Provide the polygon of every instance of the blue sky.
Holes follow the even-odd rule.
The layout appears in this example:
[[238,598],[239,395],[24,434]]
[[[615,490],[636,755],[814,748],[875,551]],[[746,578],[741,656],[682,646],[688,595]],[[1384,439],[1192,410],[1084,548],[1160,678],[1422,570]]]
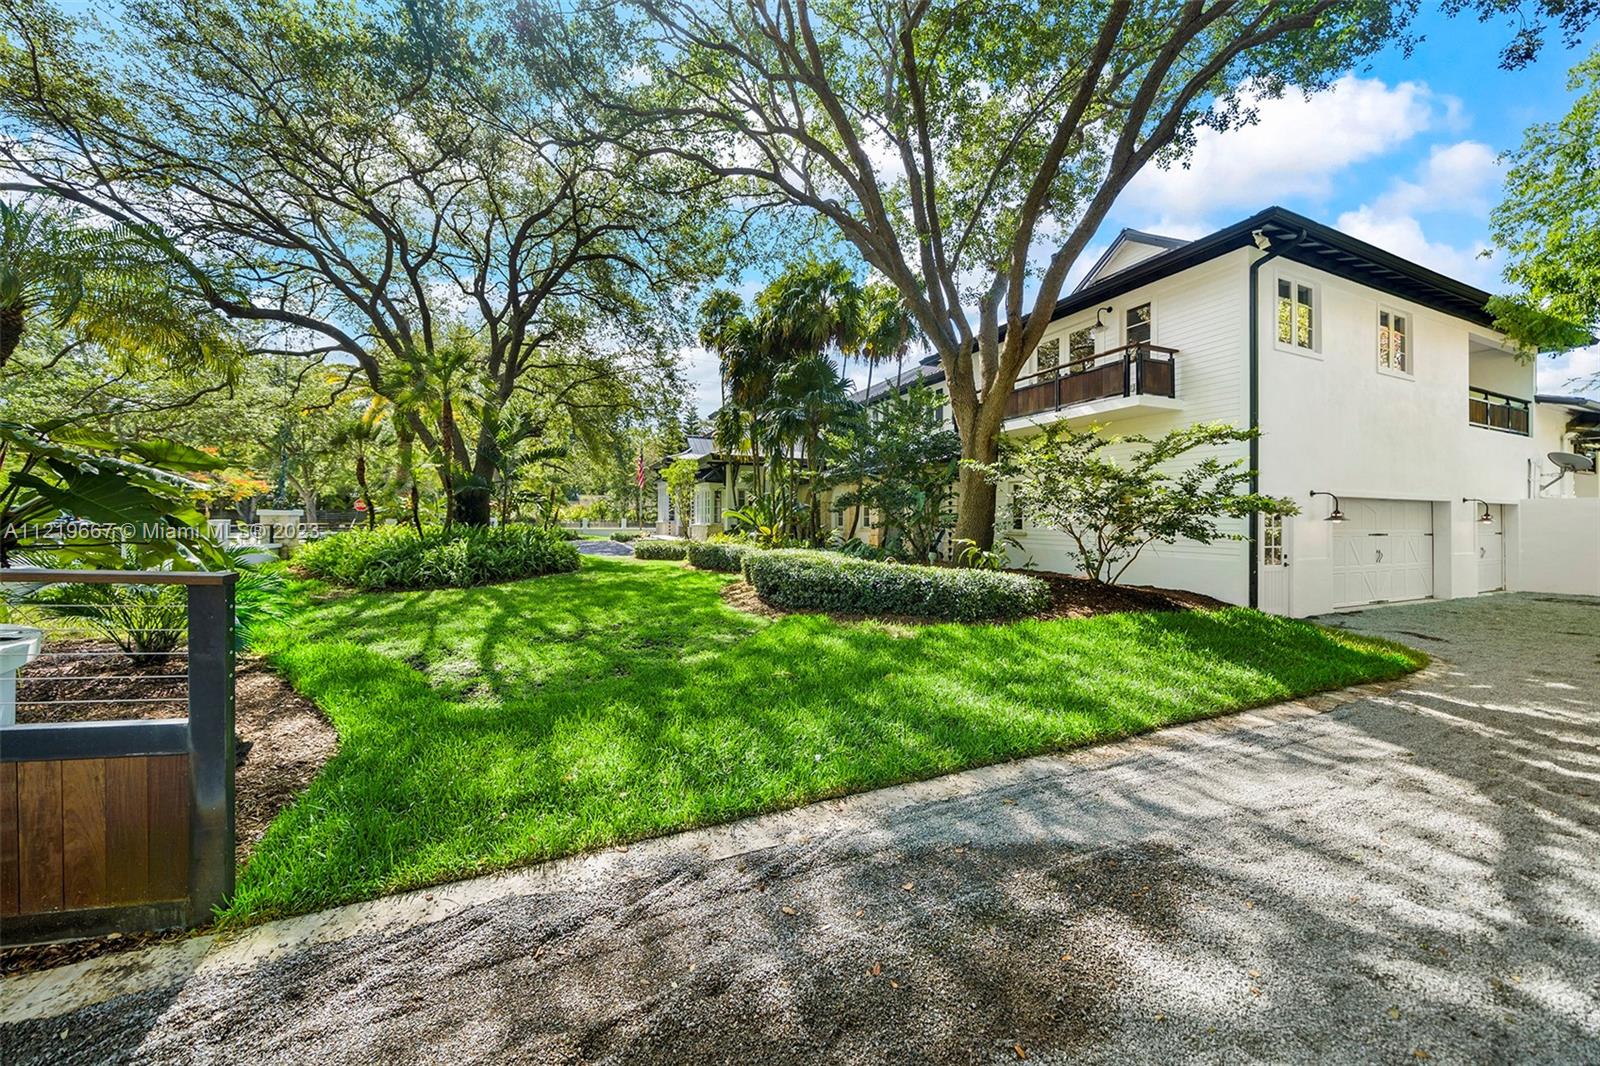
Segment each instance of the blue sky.
[[[1093,262],[1124,225],[1185,238],[1198,237],[1274,203],[1290,208],[1450,275],[1489,289],[1497,288],[1498,264],[1479,255],[1487,245],[1488,213],[1502,191],[1498,154],[1517,145],[1530,122],[1556,120],[1568,110],[1567,71],[1596,41],[1571,51],[1551,40],[1536,65],[1512,73],[1500,70],[1497,55],[1510,33],[1503,24],[1483,24],[1470,17],[1445,19],[1428,3],[1423,41],[1408,59],[1392,48],[1345,76],[1333,90],[1305,100],[1297,96],[1264,104],[1258,125],[1221,135],[1203,135],[1189,169],[1148,170],[1126,191],[1077,267],[1080,272]],[[1540,360],[1540,390],[1563,391],[1574,377],[1600,374],[1599,348]],[[715,364],[703,351],[685,352],[697,406],[703,413],[716,405],[717,389]]]

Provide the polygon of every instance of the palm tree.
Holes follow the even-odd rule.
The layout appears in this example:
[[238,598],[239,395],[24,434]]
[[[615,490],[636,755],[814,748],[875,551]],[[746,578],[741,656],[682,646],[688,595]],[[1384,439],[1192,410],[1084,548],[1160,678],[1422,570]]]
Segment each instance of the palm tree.
[[[852,408],[848,384],[824,353],[819,352],[788,363],[777,377],[772,422],[773,439],[777,450],[800,459],[804,464],[809,476],[808,491],[812,533],[821,532],[821,518],[819,489],[824,465],[822,434],[825,428]],[[791,489],[794,499],[798,500],[798,477],[791,462]]]
[[[478,339],[467,326],[458,323],[446,328],[443,341],[430,352],[420,351],[397,353],[405,372],[405,386],[393,399],[405,417],[419,419],[428,414],[436,421],[438,471],[446,502],[444,524],[448,529],[456,517],[458,488],[454,472],[466,466],[467,458],[464,440],[458,424],[458,415],[477,406],[479,390],[471,371],[478,361]],[[473,485],[474,490],[489,491],[489,486]]]
[[182,372],[208,370],[231,373],[240,353],[233,335],[218,316],[205,314],[183,298],[179,276],[162,250],[164,239],[121,225],[87,225],[73,215],[33,210],[24,205],[0,203],[0,368],[9,363],[29,329],[41,321],[72,330],[73,339],[96,345],[134,366],[157,364]]
[[844,376],[848,359],[858,348],[861,332],[862,291],[850,269],[837,260],[808,260],[786,270],[757,297],[758,307],[772,321],[782,347],[794,353],[822,352],[833,346],[841,353],[840,374]]
[[861,297],[859,350],[868,372],[864,398],[869,401],[873,367],[893,356],[897,361],[896,382],[903,376],[903,359],[917,335],[915,318],[896,287],[886,282],[873,282],[864,287]]
[[386,438],[386,427],[383,421],[385,405],[370,402],[363,412],[341,424],[331,437],[330,444],[336,449],[349,449],[355,456],[355,476],[362,501],[365,506],[368,528],[376,528],[376,514],[368,483],[368,459],[371,451]]

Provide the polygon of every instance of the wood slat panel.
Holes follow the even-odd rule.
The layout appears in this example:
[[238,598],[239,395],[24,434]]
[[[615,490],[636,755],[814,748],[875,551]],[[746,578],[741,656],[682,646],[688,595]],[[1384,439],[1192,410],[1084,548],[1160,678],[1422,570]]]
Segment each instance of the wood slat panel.
[[63,884],[64,906],[68,909],[104,906],[107,884],[107,846],[105,758],[62,760]]
[[0,915],[15,915],[19,913],[19,849],[16,764],[4,763],[0,765]]
[[19,908],[22,914],[58,911],[63,908],[63,835],[61,763],[56,761],[17,762],[18,827],[19,831]]
[[145,756],[106,759],[105,817],[107,834],[106,903],[111,904],[142,902],[147,898],[149,887],[149,760]]
[[149,900],[170,900],[186,898],[188,894],[189,862],[189,782],[188,755],[149,757],[148,815],[149,823]]

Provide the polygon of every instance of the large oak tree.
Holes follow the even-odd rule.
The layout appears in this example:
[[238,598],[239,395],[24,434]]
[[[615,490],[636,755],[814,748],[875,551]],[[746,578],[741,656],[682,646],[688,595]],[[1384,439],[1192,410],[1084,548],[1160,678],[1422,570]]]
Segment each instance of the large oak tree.
[[[505,54],[505,22],[464,1],[341,6],[300,0],[128,0],[103,24],[80,24],[41,0],[17,0],[0,19],[0,189],[57,197],[93,209],[171,253],[206,306],[255,328],[264,345],[347,366],[355,383],[398,402],[425,392],[436,373],[450,375],[479,400],[472,420],[415,401],[404,405],[410,431],[433,453],[464,521],[486,522],[497,458],[507,445],[498,414],[521,396],[537,407],[627,401],[618,381],[662,387],[668,301],[718,258],[714,232],[704,226],[709,177],[667,159],[643,160],[598,136],[604,119],[581,108],[549,67]],[[619,67],[608,40],[580,40],[586,73]],[[557,16],[525,11],[517,26],[525,39],[556,32]],[[472,333],[464,362],[453,326]]]
[[[1224,129],[1251,121],[1256,102],[1289,92],[1314,92],[1376,50],[1404,40],[1416,4],[1361,0],[940,0],[631,0],[640,16],[634,27],[647,46],[650,100],[629,96],[616,109],[652,126],[663,151],[744,186],[750,200],[806,209],[825,217],[905,298],[942,362],[964,459],[990,464],[996,457],[1007,395],[1037,346],[1070,272],[1121,190],[1145,166],[1180,164],[1200,128]],[[972,466],[963,466],[955,536],[987,546],[993,541],[995,490]],[[1509,0],[1453,3],[1498,15],[1516,6]]]

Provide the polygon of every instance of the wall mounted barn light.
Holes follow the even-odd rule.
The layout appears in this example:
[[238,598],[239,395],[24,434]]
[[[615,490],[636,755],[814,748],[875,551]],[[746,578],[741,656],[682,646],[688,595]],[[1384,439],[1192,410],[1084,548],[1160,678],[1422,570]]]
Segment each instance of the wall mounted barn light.
[[1490,512],[1488,503],[1482,499],[1464,497],[1462,502],[1470,502],[1482,505],[1483,510],[1476,520],[1478,522],[1482,524],[1492,524],[1494,520]]
[[1340,523],[1347,520],[1340,506],[1339,498],[1333,493],[1314,490],[1310,492],[1310,497],[1325,496],[1331,497],[1333,504],[1332,510],[1326,517],[1326,521]]
[[1097,310],[1096,315],[1096,322],[1092,328],[1097,334],[1103,333],[1110,327],[1110,323],[1103,321],[1102,316],[1107,313],[1115,311],[1113,306],[1108,305]]

